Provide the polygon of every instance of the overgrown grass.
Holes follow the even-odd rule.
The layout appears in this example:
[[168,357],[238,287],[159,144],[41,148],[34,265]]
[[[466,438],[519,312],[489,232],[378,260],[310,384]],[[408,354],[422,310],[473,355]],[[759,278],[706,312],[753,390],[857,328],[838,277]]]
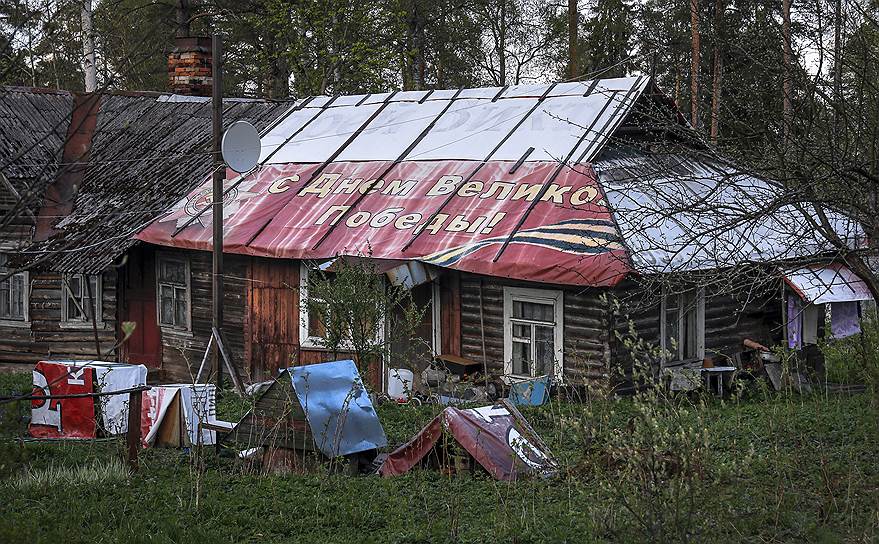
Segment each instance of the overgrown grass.
[[[707,542],[875,542],[879,536],[879,434],[876,408],[870,396],[778,396],[769,394],[744,401],[715,401],[657,411],[644,418],[634,401],[595,401],[579,404],[556,401],[524,412],[560,460],[564,469],[558,479],[499,483],[482,474],[450,476],[419,470],[398,478],[352,477],[322,469],[304,475],[259,476],[234,459],[215,456],[211,447],[202,451],[204,464],[193,462],[193,455],[177,450],[145,450],[140,471],[128,479],[89,485],[76,485],[66,482],[22,488],[0,485],[0,542],[80,541],[133,542],[534,542],[647,541],[651,535],[622,504],[623,497],[638,508],[675,508],[672,502],[646,505],[638,493],[639,466],[609,462],[604,452],[648,448],[648,440],[686,450],[690,446],[678,439],[650,438],[645,422],[656,426],[656,437],[693,425],[697,435],[707,435],[709,447],[697,455],[699,474],[693,478],[693,519],[667,539]],[[38,472],[53,466],[83,466],[122,455],[121,443],[4,444],[22,453],[13,471],[2,476],[8,484],[23,470]],[[378,409],[390,443],[400,444],[429,421],[439,408],[383,405]],[[679,476],[666,469],[655,482]]]
[[865,384],[876,393],[879,388],[879,320],[874,315],[872,319],[865,319],[862,323],[862,333],[836,340],[830,340],[821,346],[825,359],[827,378],[830,382],[849,384]]
[[18,491],[30,491],[37,488],[60,487],[75,487],[83,485],[96,486],[102,486],[127,480],[129,476],[129,471],[118,456],[111,456],[104,460],[94,459],[90,462],[79,466],[70,466],[51,464],[45,468],[39,468],[27,467],[17,475],[4,482],[11,488]]

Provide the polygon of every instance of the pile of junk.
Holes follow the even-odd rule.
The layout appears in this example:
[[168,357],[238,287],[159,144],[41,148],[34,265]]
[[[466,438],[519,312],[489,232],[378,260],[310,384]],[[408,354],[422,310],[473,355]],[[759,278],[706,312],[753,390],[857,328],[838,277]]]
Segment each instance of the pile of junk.
[[547,446],[518,410],[515,402],[507,398],[491,401],[484,390],[467,404],[476,407],[447,406],[407,442],[395,448],[389,448],[385,432],[370,396],[353,360],[342,360],[288,368],[256,391],[253,408],[237,423],[218,421],[206,422],[204,426],[218,433],[218,441],[268,472],[285,472],[296,471],[320,459],[346,466],[351,473],[374,474],[389,477],[405,473],[416,467],[430,467],[450,474],[483,471],[497,479],[511,481],[527,476],[551,477],[558,472],[558,464]]
[[511,402],[517,405],[539,406],[548,400],[551,384],[550,377],[545,375],[532,378],[524,378],[511,376],[493,377],[485,372],[483,364],[460,356],[443,354],[435,356],[431,364],[421,371],[417,382],[413,370],[401,368],[391,368],[388,372],[387,392],[376,396],[375,400],[379,403],[388,402],[419,404],[437,404],[448,406],[496,401],[506,394]]

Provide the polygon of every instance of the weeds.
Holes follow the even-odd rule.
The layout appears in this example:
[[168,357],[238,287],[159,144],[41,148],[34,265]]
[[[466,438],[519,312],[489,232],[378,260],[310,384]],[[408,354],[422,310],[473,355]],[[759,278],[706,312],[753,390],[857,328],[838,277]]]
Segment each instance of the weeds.
[[825,358],[825,364],[828,381],[837,383],[852,384],[863,384],[870,388],[875,398],[879,392],[879,319],[875,317],[862,320],[862,332],[845,338],[832,340],[822,344],[821,348]]
[[44,468],[28,468],[4,482],[7,486],[18,491],[25,491],[35,488],[62,487],[67,486],[94,485],[103,485],[122,482],[128,480],[129,476],[128,468],[117,457],[112,457],[103,461],[95,460],[83,465],[70,467],[70,466],[52,464]]

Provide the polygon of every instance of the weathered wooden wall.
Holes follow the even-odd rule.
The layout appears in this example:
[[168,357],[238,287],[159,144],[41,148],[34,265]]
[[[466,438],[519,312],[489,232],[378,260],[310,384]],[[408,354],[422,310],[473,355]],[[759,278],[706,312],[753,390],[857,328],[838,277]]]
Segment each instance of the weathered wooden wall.
[[254,380],[263,380],[277,374],[278,369],[291,366],[296,360],[299,347],[300,312],[299,299],[299,261],[253,258],[248,267],[248,283],[245,290],[245,334],[244,341],[246,367]]
[[500,374],[504,372],[503,349],[504,334],[503,325],[503,286],[511,286],[563,290],[564,321],[563,334],[564,372],[566,382],[575,385],[600,382],[608,377],[610,357],[608,338],[609,330],[606,308],[600,297],[602,289],[567,288],[520,282],[470,274],[461,274],[461,317],[460,322],[462,355],[478,362],[483,361],[483,329],[480,325],[480,283],[482,290],[482,300],[485,343],[485,356],[490,372]]
[[[323,350],[301,348],[299,341],[299,260],[266,259],[227,254],[224,259],[225,288],[224,293],[224,335],[233,363],[242,379],[248,383],[264,380],[277,375],[278,369],[300,364],[311,364],[350,356],[350,354],[334,354]],[[164,382],[192,382],[209,341],[212,320],[211,299],[211,279],[212,267],[211,254],[207,252],[157,248],[158,253],[171,257],[188,258],[190,265],[191,312],[191,331],[162,330],[162,368],[158,378]]]
[[[198,251],[189,251],[161,248],[156,253],[173,257],[189,259],[190,277],[191,327],[189,331],[175,331],[165,328],[161,330],[162,346],[162,365],[161,380],[165,382],[191,383],[197,372],[211,334],[212,320],[212,258],[210,252]],[[249,257],[227,254],[224,258],[224,325],[223,332],[227,350],[243,379],[249,381],[244,356],[244,304],[248,270]]]
[[92,324],[78,324],[74,326],[62,323],[62,277],[60,273],[46,272],[31,272],[30,277],[29,322],[10,325],[0,324],[0,363],[33,365],[36,361],[49,359],[100,360],[115,361],[116,356],[112,349],[116,342],[116,293],[117,279],[115,269],[103,273],[102,322],[98,324],[98,337],[101,350],[100,356],[96,348]]
[[[706,287],[705,302],[705,356],[730,357],[743,351],[743,340],[747,338],[768,346],[779,345],[782,341],[782,323],[780,290],[776,283],[769,282],[757,288],[750,288],[731,293],[716,287]],[[614,289],[614,295],[620,303],[619,311],[615,318],[615,334],[611,338],[611,359],[617,375],[615,380],[625,382],[631,378],[632,358],[617,336],[629,336],[630,322],[634,327],[637,337],[656,346],[660,346],[660,286],[656,283],[642,283],[628,279]]]
[[460,356],[462,352],[461,319],[461,287],[460,272],[453,270],[446,270],[440,278],[440,322],[441,338],[440,353]]

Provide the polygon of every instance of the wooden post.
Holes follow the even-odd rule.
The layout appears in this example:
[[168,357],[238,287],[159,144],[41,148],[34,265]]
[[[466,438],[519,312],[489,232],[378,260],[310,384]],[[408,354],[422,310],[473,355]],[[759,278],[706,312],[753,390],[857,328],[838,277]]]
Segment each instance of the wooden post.
[[138,469],[138,453],[141,447],[141,411],[142,391],[134,391],[129,393],[128,431],[127,434],[127,460],[131,471],[135,473]]
[[480,322],[481,344],[482,361],[483,365],[484,379],[484,383],[486,387],[486,395],[489,382],[489,378],[487,364],[486,345],[485,340],[483,300],[483,281],[480,277],[479,288],[479,314]]
[[[96,321],[96,314],[100,309],[95,302],[94,294],[88,274],[82,274],[82,280],[86,285],[90,308],[91,320],[96,352],[99,359],[103,358],[100,346],[99,338]],[[97,279],[96,280],[96,286],[97,284]]]
[[[224,296],[223,271],[223,183],[225,175],[225,167],[221,153],[221,146],[223,119],[222,90],[222,36],[214,33],[212,47],[212,127],[214,162],[214,169],[212,177],[213,268],[212,281],[212,326],[215,331],[222,331],[223,325],[223,300]],[[216,374],[216,383],[218,395],[222,388],[223,370],[219,352],[215,350],[214,355]]]

